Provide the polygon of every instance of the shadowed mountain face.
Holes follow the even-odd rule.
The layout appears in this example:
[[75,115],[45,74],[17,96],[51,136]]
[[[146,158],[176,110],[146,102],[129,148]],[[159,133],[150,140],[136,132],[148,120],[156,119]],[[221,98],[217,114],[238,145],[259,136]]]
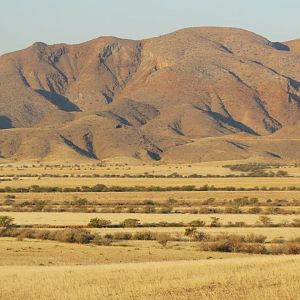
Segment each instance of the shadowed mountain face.
[[262,37],[244,30],[225,28],[190,28],[155,38],[138,41],[124,40],[112,37],[104,37],[77,45],[47,45],[43,43],[36,43],[24,50],[0,56],[0,155],[5,158],[22,159],[68,160],[77,159],[110,159],[116,157],[169,161],[192,161],[238,159],[253,157],[276,159],[300,159],[300,141],[298,132],[300,116],[300,41],[273,43]]

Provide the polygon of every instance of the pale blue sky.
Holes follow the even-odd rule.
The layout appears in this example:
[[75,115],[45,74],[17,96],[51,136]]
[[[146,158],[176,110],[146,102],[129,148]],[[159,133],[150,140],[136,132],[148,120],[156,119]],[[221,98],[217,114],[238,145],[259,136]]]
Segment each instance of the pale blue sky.
[[42,41],[49,44],[62,42],[71,43],[77,43],[101,36],[108,35],[137,39],[150,37],[170,32],[180,28],[195,26],[226,26],[244,28],[260,34],[274,41],[282,41],[296,38],[300,38],[300,0],[295,0],[0,0],[0,54],[27,47],[36,41]]

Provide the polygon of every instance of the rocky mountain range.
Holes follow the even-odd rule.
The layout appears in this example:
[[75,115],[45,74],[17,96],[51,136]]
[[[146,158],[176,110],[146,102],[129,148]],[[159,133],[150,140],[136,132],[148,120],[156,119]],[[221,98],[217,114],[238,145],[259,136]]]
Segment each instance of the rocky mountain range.
[[170,162],[192,162],[218,160],[247,159],[300,160],[300,141],[299,137],[300,121],[300,40],[279,43],[270,41],[262,36],[240,29],[204,27],[183,29],[166,35],[144,40],[127,40],[114,37],[102,37],[77,45],[58,44],[50,45],[38,42],[26,49],[0,56],[0,160],[35,160],[55,161],[109,159],[131,159]]

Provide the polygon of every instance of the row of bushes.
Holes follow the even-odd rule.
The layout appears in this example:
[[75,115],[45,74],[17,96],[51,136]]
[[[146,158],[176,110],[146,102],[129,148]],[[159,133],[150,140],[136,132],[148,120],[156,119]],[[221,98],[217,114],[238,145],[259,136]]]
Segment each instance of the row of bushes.
[[272,207],[264,208],[256,207],[244,208],[242,209],[238,207],[211,207],[189,208],[176,208],[165,206],[156,207],[154,206],[144,206],[140,207],[133,205],[130,207],[123,206],[107,207],[103,207],[96,205],[73,206],[71,205],[46,205],[41,203],[29,204],[25,202],[22,202],[15,205],[0,207],[0,212],[72,212],[76,213],[80,212],[87,213],[125,213],[164,214],[176,213],[179,214],[253,214],[276,215],[280,214],[283,215],[300,215],[300,210],[281,208],[283,207]]
[[249,172],[253,172],[253,171],[269,169],[274,168],[279,168],[280,166],[279,164],[275,164],[257,163],[247,163],[243,164],[239,164],[223,165],[224,168],[228,168],[232,171]]
[[170,235],[166,233],[136,232],[138,233],[118,233],[101,235],[96,233],[92,233],[84,229],[79,228],[59,230],[43,230],[23,228],[12,228],[14,227],[0,230],[0,237],[14,237],[20,240],[26,238],[33,239],[50,240],[69,243],[89,244],[92,243],[98,245],[103,245],[107,246],[111,245],[114,241],[123,240],[157,240],[161,244],[165,246],[171,239]]
[[261,235],[250,234],[246,236],[244,235],[240,235],[223,233],[216,235],[210,235],[204,232],[198,232],[196,228],[187,228],[185,231],[185,235],[197,241],[201,241],[200,245],[200,249],[203,251],[233,252],[249,253],[258,254],[300,254],[300,238],[294,239],[286,242],[286,241],[281,240],[279,244],[270,243],[268,246],[266,243],[267,236]]
[[[263,206],[300,206],[300,199],[293,199],[289,200],[285,199],[272,199],[270,198],[265,201],[259,201],[259,199],[255,197],[248,198],[250,197],[244,196],[246,197],[242,197],[225,200],[217,200],[213,197],[204,200],[192,201],[181,200],[177,200],[173,198],[170,198],[164,201],[156,201],[148,199],[134,202],[134,204],[130,201],[123,201],[114,203],[115,205],[122,206],[129,206],[127,205],[136,206],[187,206],[185,207],[200,206],[210,205],[219,206],[232,206],[236,207],[249,206],[256,206],[254,207]],[[17,196],[13,194],[7,194],[3,203],[5,205],[9,205],[24,206],[41,204],[46,205],[48,204],[57,205],[84,206],[89,205],[106,206],[112,204],[109,202],[104,202],[90,201],[86,198],[74,196],[72,200],[66,200],[57,202],[48,200],[28,200],[21,202],[15,202]]]
[[240,242],[233,240],[222,240],[215,242],[204,242],[200,244],[200,249],[203,251],[231,252],[259,254],[268,254],[277,255],[282,254],[291,255],[300,254],[300,243],[296,243],[290,242],[282,244],[275,244],[267,246],[262,244],[254,243],[246,243]]
[[261,170],[254,170],[248,173],[236,174],[228,174],[224,175],[214,174],[197,174],[183,175],[176,172],[167,175],[159,174],[151,174],[147,173],[141,174],[106,174],[100,175],[102,174],[51,174],[47,173],[37,174],[9,174],[1,175],[1,181],[5,178],[11,178],[16,180],[20,178],[75,178],[73,177],[80,178],[227,178],[250,177],[280,177],[289,176],[287,171],[280,170],[276,172]]
[[205,232],[200,232],[194,227],[190,227],[185,229],[185,236],[189,237],[191,240],[198,241],[214,242],[222,240],[234,239],[234,240],[245,243],[265,243],[267,239],[267,237],[263,235],[257,235],[252,233],[245,236],[246,235],[238,235],[225,233],[221,233],[216,235],[211,235]]
[[25,193],[29,192],[36,193],[66,192],[64,193],[73,192],[151,192],[156,191],[160,192],[171,191],[200,191],[198,192],[207,191],[300,191],[300,187],[295,186],[283,187],[258,187],[258,186],[246,188],[244,187],[240,187],[228,186],[220,187],[205,185],[198,187],[194,185],[178,186],[169,186],[165,187],[157,186],[134,186],[130,187],[116,186],[107,186],[103,184],[99,184],[89,187],[90,186],[72,187],[64,187],[66,188],[52,186],[52,187],[41,186],[37,185],[33,185],[29,187],[17,187],[19,188],[8,187],[0,188],[0,193]]
[[114,224],[109,220],[104,219],[100,218],[92,218],[88,224],[88,227],[97,228],[104,228],[123,227],[127,228],[142,227],[190,227],[188,226],[197,227],[258,227],[256,226],[265,227],[300,227],[300,219],[293,219],[291,222],[285,221],[282,223],[273,223],[271,218],[267,216],[261,215],[257,221],[255,225],[248,225],[245,221],[232,222],[228,222],[226,226],[220,222],[220,218],[216,217],[211,217],[211,220],[209,224],[202,220],[194,220],[188,223],[178,222],[159,222],[145,223],[141,224],[140,220],[132,218],[126,219],[118,225]]
[[[269,198],[265,200],[260,200],[256,197],[250,197],[246,196],[230,199],[217,199],[212,197],[205,199],[196,201],[178,200],[174,198],[169,198],[164,201],[155,201],[150,199],[140,200],[135,201],[134,204],[130,201],[123,200],[119,202],[113,203],[118,206],[126,206],[130,205],[139,206],[183,206],[187,207],[198,206],[212,205],[217,206],[232,206],[236,207],[249,206],[256,206],[254,207],[263,206],[300,206],[300,199],[288,199],[280,198],[282,199],[274,198],[276,199]],[[104,202],[106,201],[97,202],[96,200],[90,201],[86,198],[74,196],[72,200],[57,201],[45,200],[27,200],[23,202],[15,202],[17,196],[13,194],[7,194],[3,203],[5,205],[11,205],[13,204],[23,206],[34,205],[42,203],[45,205],[49,204],[58,205],[82,206],[89,205],[93,205],[104,206],[111,205],[111,202]]]
[[[98,234],[93,234],[86,230],[81,229],[53,230],[39,230],[15,228],[9,228],[0,230],[0,237],[15,237],[19,240],[26,238],[48,240],[53,240],[62,242],[86,244],[92,243],[98,245],[103,245],[110,246],[114,241],[125,240],[157,240],[162,246],[166,246],[169,241],[173,240],[169,234],[165,233],[141,232],[133,233],[127,232],[120,232],[112,234],[106,234],[102,236]],[[285,242],[280,244],[274,244],[266,245],[265,243],[266,237],[262,235],[253,235],[243,236],[231,234],[221,234],[216,236],[212,236],[208,234],[194,231],[192,227],[191,229],[195,240],[200,241],[199,246],[200,250],[205,251],[232,252],[237,252],[263,254],[300,254],[300,244],[298,240]],[[185,236],[190,236],[191,234],[186,230]],[[174,240],[183,240],[178,238]]]
[[[255,225],[250,225],[243,221],[234,222],[229,222],[225,225],[220,222],[220,218],[216,217],[211,217],[211,220],[209,224],[202,220],[194,220],[188,223],[178,222],[165,222],[165,221],[146,223],[141,223],[139,219],[131,218],[126,219],[118,224],[114,224],[109,220],[104,219],[100,218],[92,218],[89,222],[87,226],[91,228],[117,228],[154,227],[218,227],[280,227],[300,227],[300,219],[295,219],[290,222],[277,223],[273,223],[271,218],[267,216],[260,216],[258,220]],[[0,227],[17,227],[14,223],[12,218],[8,216],[0,216]],[[49,225],[44,225],[49,227]]]

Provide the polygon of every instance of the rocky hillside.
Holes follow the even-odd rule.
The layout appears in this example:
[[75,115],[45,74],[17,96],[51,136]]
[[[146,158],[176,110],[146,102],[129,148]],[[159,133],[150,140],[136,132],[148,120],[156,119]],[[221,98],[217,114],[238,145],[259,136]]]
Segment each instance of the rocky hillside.
[[146,160],[177,161],[186,162],[251,158],[296,160],[300,158],[299,122],[300,118],[300,41],[275,43],[248,31],[228,28],[190,28],[147,40],[133,41],[110,37],[103,37],[77,45],[35,43],[30,48],[0,56],[0,155],[2,159],[67,160],[94,159],[109,159],[125,157]]

